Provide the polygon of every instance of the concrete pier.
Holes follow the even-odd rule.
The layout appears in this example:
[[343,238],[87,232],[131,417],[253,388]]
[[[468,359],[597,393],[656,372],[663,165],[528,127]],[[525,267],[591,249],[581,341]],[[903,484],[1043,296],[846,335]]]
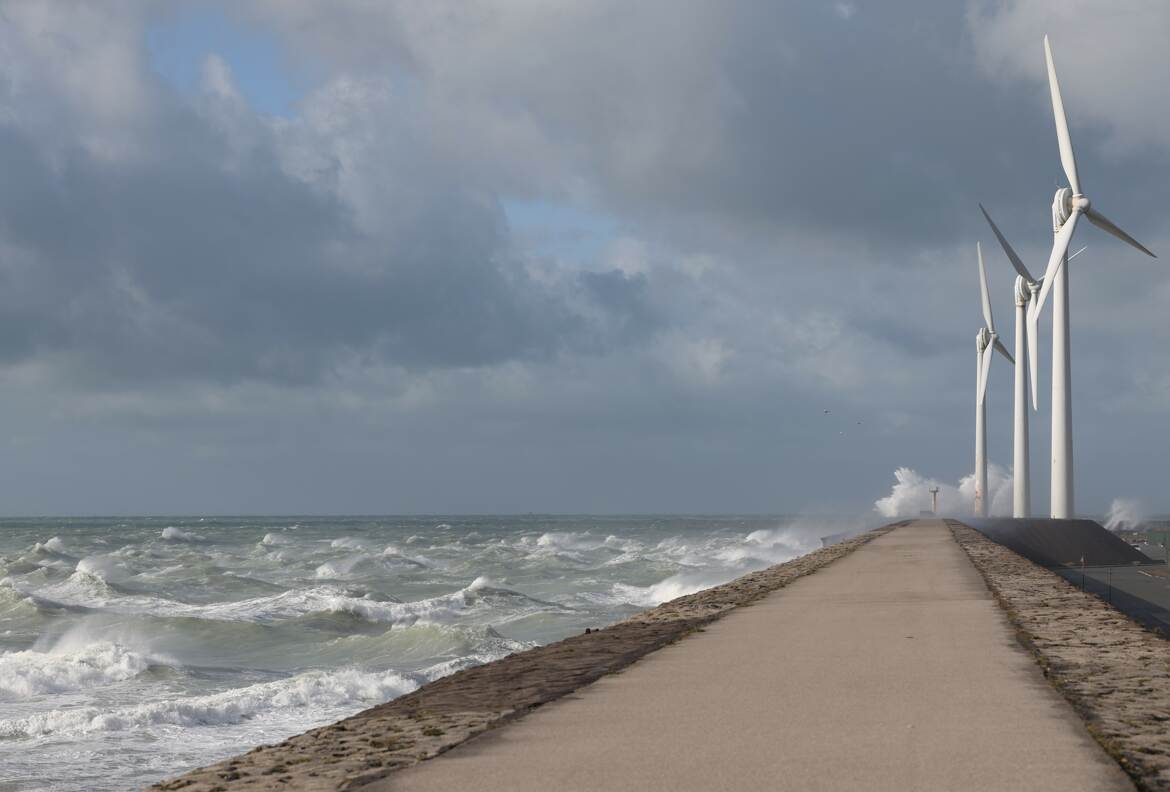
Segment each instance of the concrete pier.
[[1133,790],[1130,780],[1090,736],[1070,705],[1047,684],[1033,658],[1018,645],[1008,622],[943,521],[918,520],[882,536],[822,570],[716,622],[698,634],[652,654],[621,673],[606,677],[513,723],[480,736],[435,759],[397,773],[362,789],[403,792],[451,790],[721,790],[726,789]]

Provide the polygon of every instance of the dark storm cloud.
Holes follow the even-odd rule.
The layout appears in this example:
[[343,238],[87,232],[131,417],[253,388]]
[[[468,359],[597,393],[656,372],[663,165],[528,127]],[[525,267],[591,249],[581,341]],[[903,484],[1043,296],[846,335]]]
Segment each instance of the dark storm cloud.
[[[629,210],[661,218],[667,205],[676,212],[672,228],[713,221],[726,231],[740,227],[790,229],[855,236],[886,246],[879,258],[915,246],[940,244],[984,229],[972,205],[980,199],[1006,217],[1030,211],[1043,230],[1044,207],[1034,197],[1063,184],[1045,85],[990,82],[977,66],[962,4],[915,1],[861,9],[846,19],[829,12],[825,4],[736,3],[720,25],[718,45],[697,55],[705,79],[693,85],[695,97],[662,91],[682,105],[671,110],[681,120],[689,101],[697,117],[679,123],[634,170],[619,150],[626,138],[637,138],[637,119],[612,138],[612,150],[603,169],[616,200]],[[1106,131],[1099,126],[1077,129],[1083,171],[1102,174],[1102,189],[1124,184],[1111,197],[1136,229],[1147,230],[1162,217],[1154,205],[1131,197],[1156,193],[1160,174],[1170,163],[1163,149],[1104,163],[1099,156]]]
[[[372,234],[357,227],[342,199],[289,175],[275,157],[276,141],[262,129],[252,129],[244,151],[206,116],[170,106],[150,129],[159,146],[144,156],[109,162],[75,146],[50,157],[29,135],[10,125],[0,125],[0,227],[10,252],[3,266],[3,335],[0,352],[9,364],[39,354],[68,357],[85,377],[109,380],[171,378],[231,381],[247,377],[312,383],[347,355],[416,368],[487,365],[513,359],[539,357],[573,344],[584,325],[560,296],[531,282],[517,263],[500,212],[492,200],[468,193],[448,180],[418,181],[409,223],[392,222],[398,206],[384,206],[392,233]],[[623,288],[590,288],[582,289],[604,312],[612,302],[621,325],[636,321],[636,299],[624,296]],[[592,332],[581,343],[598,344]]]
[[663,318],[652,304],[648,279],[642,274],[629,275],[617,269],[601,272],[583,272],[578,276],[585,292],[597,306],[601,307],[608,316],[611,331],[624,341],[634,341],[646,338],[662,325]]
[[[663,2],[625,3],[595,2],[539,14],[485,4],[436,24],[431,12],[403,3],[374,8],[351,3],[327,12],[306,3],[270,4],[265,20],[283,27],[296,45],[328,54],[356,70],[405,72],[442,98],[446,112],[477,120],[475,136],[457,138],[461,151],[503,164],[488,177],[503,188],[558,190],[548,177],[590,181],[612,213],[662,228],[681,242],[792,230],[851,235],[903,250],[915,245],[944,243],[980,228],[971,209],[981,199],[1006,217],[1026,210],[1043,220],[1043,207],[1033,212],[1035,192],[1054,190],[1061,175],[1044,84],[988,79],[972,41],[968,8],[962,4],[906,0],[880,7],[860,6],[835,14],[833,4],[737,2],[714,6]],[[1108,130],[1091,126],[1078,128],[1078,148],[1089,172],[1109,172],[1110,182],[1129,186],[1115,196],[1138,229],[1148,228],[1158,216],[1154,206],[1125,198],[1158,187],[1149,159],[1167,167],[1165,150],[1103,164],[1098,158]],[[385,32],[385,47],[345,45],[370,40],[372,29]],[[435,124],[450,123],[446,114],[432,118]],[[1085,108],[1073,118],[1092,118]]]

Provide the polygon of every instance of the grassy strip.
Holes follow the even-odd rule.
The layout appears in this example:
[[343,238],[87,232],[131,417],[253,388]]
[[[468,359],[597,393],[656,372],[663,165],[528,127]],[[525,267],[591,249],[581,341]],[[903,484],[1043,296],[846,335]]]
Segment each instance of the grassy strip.
[[516,654],[436,680],[411,693],[326,726],[154,785],[151,790],[195,792],[295,789],[307,792],[353,789],[441,753],[490,728],[497,727],[607,675],[623,669],[640,658],[691,633],[736,608],[745,606],[805,575],[811,574],[897,526],[890,525],[718,586],[674,600],[610,626]]

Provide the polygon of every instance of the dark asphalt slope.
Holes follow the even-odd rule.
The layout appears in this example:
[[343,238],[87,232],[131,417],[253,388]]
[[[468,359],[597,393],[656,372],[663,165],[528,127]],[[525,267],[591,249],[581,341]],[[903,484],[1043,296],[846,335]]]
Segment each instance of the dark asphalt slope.
[[1041,518],[1011,519],[967,519],[961,521],[998,543],[1042,566],[1049,567],[1080,566],[1127,566],[1135,564],[1152,564],[1156,562],[1094,521],[1085,519],[1068,520]]

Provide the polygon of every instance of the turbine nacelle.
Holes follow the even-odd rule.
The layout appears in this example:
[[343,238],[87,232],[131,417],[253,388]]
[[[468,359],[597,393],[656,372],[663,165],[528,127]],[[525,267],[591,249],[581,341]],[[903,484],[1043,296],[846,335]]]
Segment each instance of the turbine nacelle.
[[1081,189],[1067,120],[1058,82],[1050,44],[1047,35],[1044,40],[1045,54],[1049,84],[1062,167],[1070,185],[1057,191],[1053,205],[1053,224],[1055,235],[1054,243],[1034,310],[1038,313],[1043,308],[1049,292],[1062,269],[1069,246],[1079,218],[1083,216],[1098,227],[1153,258],[1153,253],[1143,246],[1094,208]]
[[[1012,265],[1018,274],[1015,286],[1015,304],[1019,307],[1026,307],[1026,325],[1025,334],[1028,350],[1029,377],[1034,410],[1038,405],[1036,364],[1037,358],[1038,334],[1037,295],[1042,285],[1031,275],[1016,252],[1008,242],[985,208],[980,204],[980,209]],[[1054,204],[1054,218],[1056,215],[1056,204]],[[1058,203],[1063,206],[1063,202],[1058,198]]]
[[993,333],[985,327],[983,327],[977,332],[976,341],[977,353],[982,353],[993,344]]
[[1014,364],[1014,358],[999,339],[995,331],[986,273],[981,250],[981,245],[977,242],[977,253],[980,281],[982,308],[985,324],[978,332],[976,341],[978,366],[977,403],[982,405],[985,400],[992,356],[989,351],[993,348]]
[[1092,204],[1086,195],[1075,193],[1070,187],[1064,187],[1057,190],[1053,203],[1053,229],[1056,233],[1069,219],[1074,211],[1083,214],[1088,214]]
[[1038,293],[1039,285],[1026,279],[1021,275],[1017,275],[1015,282],[1014,293],[1015,303],[1017,307],[1023,307],[1028,305],[1035,294]]

